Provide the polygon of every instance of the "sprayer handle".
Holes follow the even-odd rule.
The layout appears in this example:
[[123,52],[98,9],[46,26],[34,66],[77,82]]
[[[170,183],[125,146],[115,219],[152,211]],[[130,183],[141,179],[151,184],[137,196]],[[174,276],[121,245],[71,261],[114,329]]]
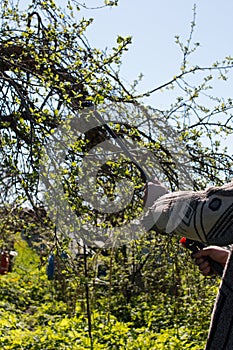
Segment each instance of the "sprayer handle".
[[[191,240],[187,238],[183,237],[180,239],[180,243],[186,248],[192,251],[192,255],[199,251],[200,250],[202,250],[205,246],[203,243]],[[208,261],[212,269],[220,276],[224,275],[223,274],[223,270],[224,270],[223,266],[219,263],[208,257]]]

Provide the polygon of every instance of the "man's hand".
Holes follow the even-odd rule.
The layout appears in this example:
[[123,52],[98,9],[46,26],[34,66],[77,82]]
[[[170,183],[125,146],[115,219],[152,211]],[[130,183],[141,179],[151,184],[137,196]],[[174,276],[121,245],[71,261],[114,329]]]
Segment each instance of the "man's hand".
[[214,272],[208,259],[209,258],[219,263],[220,263],[224,268],[229,255],[229,251],[225,248],[220,247],[216,246],[210,246],[201,250],[194,254],[193,255],[194,260],[195,258],[195,262],[198,266],[201,272],[204,276],[210,275]]

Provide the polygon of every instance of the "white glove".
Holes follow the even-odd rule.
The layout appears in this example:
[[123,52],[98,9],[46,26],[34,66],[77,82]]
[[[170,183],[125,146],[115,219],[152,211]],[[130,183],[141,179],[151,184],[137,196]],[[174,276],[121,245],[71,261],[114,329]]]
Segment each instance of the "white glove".
[[144,206],[147,208],[151,207],[158,198],[170,192],[168,190],[165,186],[164,187],[157,178],[154,178],[153,182],[148,182],[145,189],[144,198]]

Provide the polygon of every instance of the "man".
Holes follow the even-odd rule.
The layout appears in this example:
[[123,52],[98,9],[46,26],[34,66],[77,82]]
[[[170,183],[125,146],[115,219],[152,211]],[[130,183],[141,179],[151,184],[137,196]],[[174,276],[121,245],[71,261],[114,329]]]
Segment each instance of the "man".
[[201,250],[194,254],[195,263],[198,265],[200,270],[205,277],[215,272],[209,260],[219,263],[224,267],[225,267],[221,281],[212,314],[211,319],[205,350],[233,350],[233,334],[232,319],[233,315],[232,311],[233,297],[232,287],[233,265],[233,256],[231,251],[232,250],[217,246],[210,246]]
[[180,191],[171,193],[156,179],[147,185],[144,198],[144,204],[148,211],[144,219],[144,227],[149,230],[153,229],[164,234],[172,234],[188,238],[191,240],[202,242],[208,246],[193,255],[195,262],[204,276],[214,273],[213,262],[219,263],[225,267],[212,315],[208,337],[205,350],[233,350],[233,330],[232,323],[233,315],[232,311],[233,297],[232,287],[233,265],[233,253],[225,247],[233,244],[233,181],[220,187],[211,187],[201,191]]

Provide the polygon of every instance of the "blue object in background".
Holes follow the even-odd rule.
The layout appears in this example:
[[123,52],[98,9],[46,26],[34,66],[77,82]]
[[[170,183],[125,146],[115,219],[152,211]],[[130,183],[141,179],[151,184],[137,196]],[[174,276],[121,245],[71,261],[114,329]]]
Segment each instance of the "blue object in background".
[[55,266],[54,261],[54,254],[51,254],[48,259],[48,263],[46,271],[48,278],[48,280],[52,280],[54,277]]

